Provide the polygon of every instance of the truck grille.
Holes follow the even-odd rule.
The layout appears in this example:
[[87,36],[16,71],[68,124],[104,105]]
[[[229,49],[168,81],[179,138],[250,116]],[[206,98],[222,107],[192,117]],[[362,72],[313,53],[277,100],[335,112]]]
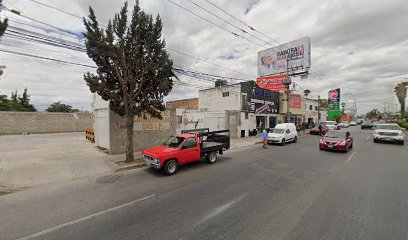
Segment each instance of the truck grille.
[[395,132],[379,132],[379,135],[386,136],[398,136],[399,134]]
[[152,157],[148,155],[143,155],[145,159],[152,160],[153,160],[153,157]]

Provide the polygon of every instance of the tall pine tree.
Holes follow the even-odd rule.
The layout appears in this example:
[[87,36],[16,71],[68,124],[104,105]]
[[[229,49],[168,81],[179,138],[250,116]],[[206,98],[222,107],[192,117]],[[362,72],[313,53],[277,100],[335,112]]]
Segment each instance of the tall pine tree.
[[173,63],[165,49],[165,41],[161,39],[162,23],[159,15],[155,18],[141,10],[137,0],[132,13],[130,24],[128,24],[128,5],[126,1],[119,13],[108,24],[106,29],[100,28],[93,9],[89,8],[89,20],[83,19],[86,29],[84,35],[86,39],[85,43],[88,56],[97,64],[97,74],[85,73],[84,79],[92,92],[100,95],[103,99],[109,101],[111,110],[126,118],[127,136],[126,161],[134,161],[133,148],[133,132],[134,116],[149,116],[161,119],[161,111],[166,110],[162,99],[172,90],[173,84],[172,78],[176,76],[172,70]]
[[[7,18],[3,20],[0,19],[0,38],[3,35],[8,25],[8,20]],[[0,0],[0,11],[1,13],[2,1],[4,0]]]

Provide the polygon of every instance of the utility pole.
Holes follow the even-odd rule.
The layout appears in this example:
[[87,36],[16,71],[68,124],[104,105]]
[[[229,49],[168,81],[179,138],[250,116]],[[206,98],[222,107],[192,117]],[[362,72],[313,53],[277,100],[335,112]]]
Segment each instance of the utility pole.
[[287,89],[286,93],[287,107],[286,119],[286,123],[290,123],[290,92],[289,88],[292,82],[290,77],[289,76],[289,59],[288,55],[286,60],[287,64],[287,79],[286,77],[283,81],[284,86],[285,85]]
[[320,124],[320,95],[318,95],[318,103],[317,107],[318,115],[318,119],[317,124]]

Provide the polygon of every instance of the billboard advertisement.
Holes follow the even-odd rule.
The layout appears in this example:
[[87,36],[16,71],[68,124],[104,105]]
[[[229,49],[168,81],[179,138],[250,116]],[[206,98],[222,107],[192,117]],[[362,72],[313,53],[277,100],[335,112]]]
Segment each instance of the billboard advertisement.
[[283,80],[288,77],[286,76],[288,75],[278,75],[276,76],[271,76],[261,77],[256,79],[257,84],[260,88],[272,91],[275,91],[286,90],[286,86],[283,84]]
[[275,114],[279,113],[279,93],[260,88],[253,80],[248,82],[241,82],[241,92],[243,93],[242,104],[242,110],[245,111],[252,112],[258,114],[267,114],[265,113]]
[[338,88],[339,89],[330,90],[328,93],[328,120],[336,120],[339,116],[340,118],[340,89]]
[[302,103],[302,99],[300,94],[294,93],[290,93],[290,108],[293,109],[301,109]]
[[[288,67],[289,69],[302,68],[305,70],[309,69],[311,65],[310,41],[310,37],[305,37],[300,39],[287,43],[277,46],[258,52],[257,61],[257,73],[258,77],[261,77],[271,75],[275,75],[287,72]],[[289,66],[287,67],[287,58],[294,59],[289,61]]]

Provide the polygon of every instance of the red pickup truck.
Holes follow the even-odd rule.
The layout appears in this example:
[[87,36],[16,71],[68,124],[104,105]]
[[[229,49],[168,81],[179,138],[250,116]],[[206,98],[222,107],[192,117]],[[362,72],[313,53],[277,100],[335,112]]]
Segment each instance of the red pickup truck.
[[230,149],[230,139],[229,130],[216,131],[210,132],[198,133],[193,130],[190,130],[183,133],[172,136],[161,145],[146,149],[142,151],[142,157],[145,162],[154,168],[163,170],[164,174],[171,175],[175,173],[180,165],[181,165],[200,160],[205,157],[208,163],[213,164],[217,159],[217,154],[223,154],[223,151]]

